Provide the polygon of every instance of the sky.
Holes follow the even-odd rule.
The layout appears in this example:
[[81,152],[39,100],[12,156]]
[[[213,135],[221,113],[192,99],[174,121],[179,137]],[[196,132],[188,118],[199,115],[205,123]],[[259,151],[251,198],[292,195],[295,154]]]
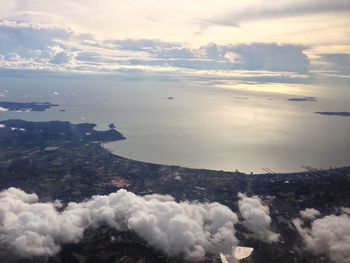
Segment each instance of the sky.
[[58,1],[36,0],[1,0],[0,17],[0,69],[70,72],[146,73],[171,74],[182,76],[234,79],[256,79],[256,74],[264,75],[259,79],[276,79],[288,82],[306,82],[311,79],[331,79],[347,81],[350,77],[350,0],[281,0],[272,2],[259,0],[238,1],[218,0],[164,0],[160,1],[150,0],[121,1],[117,0],[62,0]]

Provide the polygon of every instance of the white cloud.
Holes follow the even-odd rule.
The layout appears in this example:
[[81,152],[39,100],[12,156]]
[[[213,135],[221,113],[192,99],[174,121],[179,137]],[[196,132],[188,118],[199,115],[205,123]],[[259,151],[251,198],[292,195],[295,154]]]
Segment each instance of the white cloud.
[[304,222],[300,219],[294,219],[293,222],[296,228],[303,239],[307,250],[309,250],[315,254],[325,254],[329,256],[332,261],[339,263],[345,263],[350,262],[350,219],[349,215],[343,214],[338,216],[336,215],[329,215],[312,221],[310,228],[303,226]]
[[69,29],[55,26],[31,23],[22,23],[14,21],[9,21],[5,20],[0,22],[0,53],[3,57],[3,65],[7,62],[26,63],[37,63],[44,64],[48,63],[59,64],[68,63],[71,58],[68,54],[69,50],[63,50],[62,42],[68,41],[72,33]]
[[277,242],[279,239],[279,235],[271,230],[271,219],[270,214],[269,207],[263,204],[261,200],[258,196],[248,197],[245,194],[239,193],[238,196],[240,198],[239,203],[239,210],[241,215],[244,219],[243,223],[252,233],[252,237],[263,241],[269,243]]
[[317,210],[313,208],[307,208],[304,210],[300,211],[300,213],[301,217],[305,219],[312,220],[319,216],[320,216],[320,212]]
[[35,23],[23,23],[14,21],[2,20],[0,23],[0,50],[5,51],[16,49],[20,46],[20,47],[34,50],[46,48],[56,43],[56,40],[65,40],[69,39],[71,33],[72,33],[69,29],[55,26]]
[[8,111],[8,109],[6,108],[0,107],[0,112]]
[[346,214],[350,216],[350,208],[345,207],[341,207],[341,211],[345,214]]
[[[99,39],[90,34],[77,33],[66,26],[60,26],[54,23],[57,19],[46,19],[44,14],[39,12],[42,21],[49,20],[52,24],[44,24],[40,22],[23,22],[4,20],[0,20],[0,68],[45,70],[56,71],[119,72],[150,72],[180,74],[188,76],[192,74],[208,76],[204,71],[210,71],[212,76],[221,77],[226,74],[235,75],[239,70],[262,71],[271,73],[267,81],[295,81],[295,79],[288,78],[287,74],[296,73],[300,80],[305,80],[305,76],[319,76],[323,72],[337,76],[349,75],[350,70],[348,54],[318,54],[310,51],[310,47],[301,45],[272,43],[228,44],[210,43],[196,48],[184,43],[152,39]],[[33,17],[38,13],[31,11],[22,11]],[[274,75],[275,71],[280,74],[278,80]],[[305,54],[310,54],[310,58]]]
[[123,190],[107,195],[100,195],[94,196],[89,200],[79,203],[70,203],[60,213],[57,208],[62,205],[58,202],[50,203],[41,203],[36,194],[28,194],[16,188],[10,188],[0,193],[0,239],[17,254],[25,257],[36,255],[50,256],[58,252],[62,243],[78,242],[82,237],[84,229],[88,227],[97,227],[106,224],[121,231],[126,230],[133,230],[151,245],[170,255],[184,254],[186,258],[201,259],[208,253],[229,252],[232,246],[237,244],[234,226],[237,222],[237,215],[226,207],[218,203],[202,203],[176,202],[169,196],[154,195],[142,197]]

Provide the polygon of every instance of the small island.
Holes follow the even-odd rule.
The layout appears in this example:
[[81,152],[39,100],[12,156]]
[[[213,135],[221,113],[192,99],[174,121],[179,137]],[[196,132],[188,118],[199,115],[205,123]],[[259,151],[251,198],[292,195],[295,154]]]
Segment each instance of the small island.
[[1,109],[2,107],[3,111],[44,111],[52,107],[56,107],[60,105],[56,104],[54,104],[47,102],[17,102],[1,101],[0,103],[0,107]]
[[287,99],[288,101],[297,102],[302,102],[304,101],[309,102],[313,102],[317,101],[315,97],[302,97],[300,98],[291,98]]
[[332,112],[326,111],[324,112],[315,112],[315,114],[326,115],[331,116],[335,116],[350,117],[350,112],[342,111],[344,112]]

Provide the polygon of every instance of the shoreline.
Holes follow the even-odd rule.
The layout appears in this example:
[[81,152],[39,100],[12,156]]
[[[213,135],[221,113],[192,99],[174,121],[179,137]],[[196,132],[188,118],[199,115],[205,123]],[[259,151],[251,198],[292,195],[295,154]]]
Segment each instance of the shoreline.
[[118,154],[114,153],[112,149],[110,149],[105,145],[115,141],[110,141],[112,142],[105,142],[101,143],[101,147],[109,152],[115,156],[127,159],[131,161],[140,162],[153,165],[167,166],[181,168],[199,170],[211,171],[229,173],[237,173],[244,174],[248,176],[260,176],[271,175],[269,176],[278,175],[284,175],[301,174],[312,173],[332,171],[342,169],[350,168],[350,164],[348,165],[338,166],[326,168],[308,167],[310,170],[305,168],[301,168],[304,170],[298,171],[284,172],[280,172],[276,171],[263,173],[253,173],[255,172],[248,173],[237,169],[233,170],[212,169],[208,168],[193,167],[185,166],[174,164],[168,164],[139,160],[131,158]]
[[[265,174],[253,175],[236,172],[230,172],[202,169],[194,169],[177,166],[161,165],[137,161],[113,154],[101,145],[110,140],[120,140],[126,137],[116,131],[94,131],[94,124],[72,124],[68,122],[29,122],[21,120],[0,121],[6,128],[0,128],[0,144],[2,148],[0,152],[0,190],[16,187],[28,193],[37,193],[41,201],[61,200],[63,204],[85,201],[95,195],[106,195],[123,189],[141,196],[152,194],[170,195],[177,201],[210,203],[217,202],[228,207],[232,211],[238,211],[239,193],[243,193],[248,196],[259,196],[269,208],[273,230],[280,234],[283,242],[269,244],[246,237],[247,230],[241,225],[237,225],[236,234],[242,245],[256,248],[254,256],[256,262],[286,262],[293,257],[299,262],[304,262],[303,259],[310,259],[311,255],[300,249],[302,247],[292,225],[292,220],[299,217],[300,211],[310,207],[318,210],[322,216],[339,213],[341,207],[348,207],[350,198],[350,166],[315,172],[304,172],[280,174]],[[110,243],[109,228],[103,228],[105,236],[99,236],[100,230],[92,231],[96,234],[92,240],[87,236],[74,246],[66,246],[53,258],[59,261],[63,255],[71,255],[78,252],[87,255],[90,248],[87,242],[93,247],[104,241],[107,247]],[[130,247],[141,244],[140,239],[135,239],[131,232],[127,232],[127,237],[122,236],[121,241],[130,239]],[[149,251],[146,247],[139,251]],[[182,260],[173,262],[185,262]]]

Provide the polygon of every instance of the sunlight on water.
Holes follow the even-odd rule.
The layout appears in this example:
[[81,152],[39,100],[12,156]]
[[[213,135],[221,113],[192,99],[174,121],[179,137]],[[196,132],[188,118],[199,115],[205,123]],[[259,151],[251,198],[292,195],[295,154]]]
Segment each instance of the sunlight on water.
[[[266,167],[276,171],[299,171],[304,164],[320,168],[350,164],[350,118],[315,115],[315,111],[341,111],[350,110],[348,105],[349,95],[345,87],[334,87],[330,90],[321,86],[300,84],[269,84],[221,82],[212,83],[181,81],[125,81],[90,77],[73,79],[50,78],[39,80],[29,79],[3,82],[0,92],[6,89],[10,90],[2,100],[19,101],[47,101],[61,105],[44,112],[0,112],[0,119],[17,118],[32,120],[68,120],[74,122],[92,122],[98,124],[98,129],[106,129],[110,123],[115,123],[118,129],[127,137],[127,141],[110,143],[105,146],[116,154],[138,160],[157,163],[180,165],[189,167],[225,170],[240,170],[246,172],[262,173]],[[289,98],[316,97],[314,101],[288,101]]]

